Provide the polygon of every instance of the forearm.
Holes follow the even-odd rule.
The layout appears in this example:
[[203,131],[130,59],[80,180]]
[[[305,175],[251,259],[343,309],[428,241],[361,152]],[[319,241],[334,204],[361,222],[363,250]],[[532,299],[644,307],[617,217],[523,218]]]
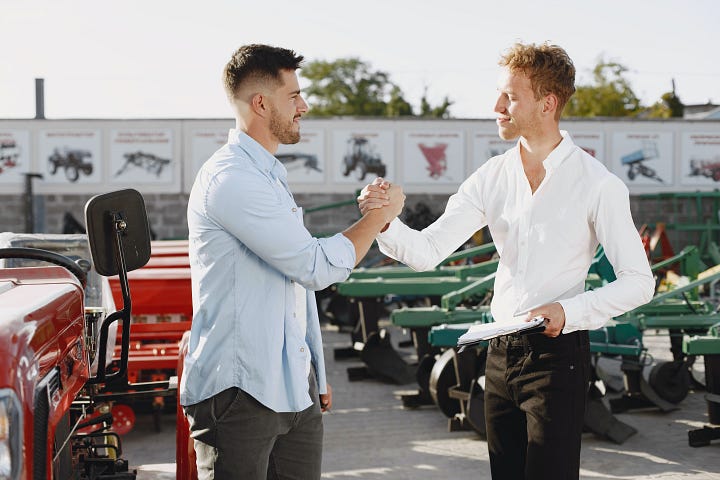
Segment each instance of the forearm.
[[363,217],[341,233],[350,240],[354,246],[356,255],[356,265],[365,257],[375,238],[385,226],[387,222],[386,216],[380,208],[367,213]]
[[565,310],[566,322],[563,332],[568,333],[576,330],[595,329],[602,327],[609,319],[627,312],[647,303],[652,298],[654,287],[654,280],[648,268],[648,272],[629,272],[620,274],[616,280],[596,290],[588,291],[569,299],[559,301]]

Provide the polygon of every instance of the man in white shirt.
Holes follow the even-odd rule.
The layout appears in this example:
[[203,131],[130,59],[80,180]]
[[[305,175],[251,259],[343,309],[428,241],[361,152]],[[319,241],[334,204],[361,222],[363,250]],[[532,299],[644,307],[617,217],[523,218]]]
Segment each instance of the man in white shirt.
[[[501,139],[520,139],[515,147],[491,159],[470,176],[450,199],[443,215],[425,230],[414,231],[395,218],[377,238],[382,251],[418,270],[431,269],[466,241],[475,232],[487,225],[500,255],[491,310],[496,323],[543,316],[547,325],[544,334],[499,337],[490,342],[486,370],[485,412],[492,477],[498,479],[578,479],[580,446],[590,367],[588,330],[601,327],[607,320],[648,302],[654,293],[654,282],[640,239],[630,214],[628,189],[598,161],[574,144],[570,136],[558,128],[562,109],[574,92],[574,64],[562,48],[551,45],[516,44],[499,61],[503,68],[495,110]],[[597,290],[584,292],[585,278],[598,244],[602,245],[618,279]],[[358,199],[362,213],[385,206],[387,182],[380,178],[365,188]]]

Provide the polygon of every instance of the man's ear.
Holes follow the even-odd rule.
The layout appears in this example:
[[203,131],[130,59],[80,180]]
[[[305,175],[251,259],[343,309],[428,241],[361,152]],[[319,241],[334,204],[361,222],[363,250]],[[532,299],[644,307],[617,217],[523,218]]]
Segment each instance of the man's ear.
[[263,118],[267,115],[269,109],[268,100],[267,96],[261,93],[255,93],[252,97],[250,102],[250,106],[254,113]]
[[548,114],[554,114],[557,108],[558,104],[558,100],[555,94],[547,94],[544,99],[542,112]]

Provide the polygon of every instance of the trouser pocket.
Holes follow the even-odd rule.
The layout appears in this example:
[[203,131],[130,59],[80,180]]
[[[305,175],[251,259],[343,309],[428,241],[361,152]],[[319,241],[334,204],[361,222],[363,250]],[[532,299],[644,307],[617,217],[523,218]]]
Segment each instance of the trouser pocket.
[[196,404],[185,406],[184,410],[188,420],[191,438],[195,439],[212,446],[215,446],[215,434],[217,426],[217,422],[229,412],[239,392],[238,387],[231,387],[215,395]]

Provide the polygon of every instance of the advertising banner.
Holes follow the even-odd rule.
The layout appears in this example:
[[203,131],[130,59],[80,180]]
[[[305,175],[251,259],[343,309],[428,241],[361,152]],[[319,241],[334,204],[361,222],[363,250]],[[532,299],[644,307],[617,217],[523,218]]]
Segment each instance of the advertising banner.
[[411,131],[404,134],[404,182],[410,184],[457,184],[463,181],[465,177],[464,133],[460,131],[454,132],[441,132]]
[[173,151],[173,133],[171,129],[125,129],[121,130],[112,130],[110,136],[110,161],[109,182],[116,184],[138,184],[145,185],[172,184],[179,170],[179,162]]
[[45,184],[71,185],[76,184],[98,184],[102,182],[102,168],[101,139],[100,130],[78,129],[74,130],[40,130],[38,148],[39,172],[43,174]]
[[681,164],[681,184],[686,185],[707,185],[717,188],[720,184],[720,132],[684,132],[682,136],[680,166]]
[[669,186],[673,184],[673,132],[614,132],[612,139],[612,153],[609,168],[631,188],[635,185],[641,186]]
[[474,172],[488,160],[493,157],[504,153],[508,150],[512,148],[517,144],[517,140],[504,140],[499,137],[497,131],[491,132],[475,132],[473,136],[473,155],[472,170],[470,173]]
[[288,174],[288,182],[291,187],[296,184],[313,183],[324,183],[325,177],[326,165],[324,153],[325,147],[324,137],[324,130],[315,130],[302,128],[300,141],[296,144],[280,145],[275,156],[286,167]]
[[605,140],[603,132],[569,132],[574,143],[602,163],[608,166],[605,149]]
[[185,182],[188,187],[188,192],[193,183],[198,171],[205,161],[206,161],[219,149],[228,142],[228,129],[203,129],[201,130],[192,130],[190,133],[191,150],[190,155],[190,171],[186,172]]
[[0,130],[0,184],[22,184],[24,181],[24,173],[29,173],[31,169],[30,142],[30,132],[22,130]]
[[394,134],[392,130],[358,129],[354,130],[337,130],[333,132],[333,144],[331,162],[333,162],[334,173],[332,179],[335,182],[343,184],[352,184],[360,188],[370,182],[376,177],[382,177],[393,180],[395,175],[394,148]]

